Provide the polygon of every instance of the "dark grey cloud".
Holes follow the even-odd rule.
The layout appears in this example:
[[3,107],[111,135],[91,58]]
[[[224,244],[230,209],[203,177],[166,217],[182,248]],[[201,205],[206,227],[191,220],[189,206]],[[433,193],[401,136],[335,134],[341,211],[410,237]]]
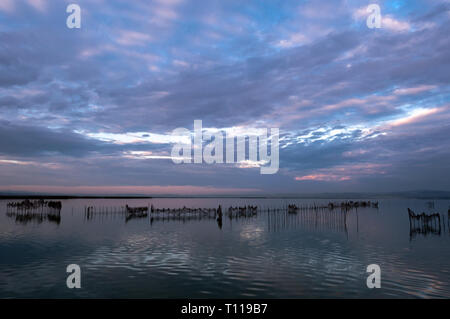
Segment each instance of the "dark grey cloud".
[[97,151],[102,143],[87,139],[82,135],[64,130],[52,130],[45,127],[33,126],[23,126],[5,122],[0,122],[0,135],[2,138],[0,142],[0,153],[4,155],[36,156],[49,155],[53,153],[77,157],[85,155],[88,152]]
[[[68,183],[61,175],[73,177],[72,183],[123,185],[207,185],[242,186],[282,192],[318,189],[370,188],[383,189],[386,180],[392,188],[420,185],[449,187],[444,177],[449,171],[444,159],[448,158],[448,109],[403,126],[388,127],[396,119],[407,119],[417,111],[440,108],[448,104],[450,91],[450,49],[448,16],[449,8],[445,1],[418,1],[407,8],[395,9],[383,2],[383,14],[409,25],[409,30],[397,31],[387,28],[368,30],[363,20],[355,20],[354,14],[361,4],[351,1],[322,2],[278,1],[270,4],[253,1],[244,4],[234,1],[210,1],[199,6],[190,1],[127,3],[118,1],[102,2],[79,2],[85,12],[82,30],[70,30],[65,27],[65,3],[49,4],[41,11],[20,0],[12,12],[0,11],[0,134],[0,153],[3,158],[28,162],[49,161],[62,164],[58,169],[36,165],[12,166],[0,174],[3,183],[11,183],[14,175],[23,183]],[[178,127],[192,128],[195,119],[202,119],[204,127],[259,126],[280,127],[282,135],[290,144],[280,151],[281,170],[277,176],[259,176],[259,169],[239,169],[227,166],[176,166],[169,160],[124,158],[124,152],[135,151],[169,154],[171,145],[143,143],[115,144],[90,138],[85,133],[117,133],[148,132],[165,134]],[[333,175],[335,171],[353,166],[358,170],[349,182],[295,181],[295,177],[316,174]],[[309,135],[309,141],[298,143],[296,138]]]

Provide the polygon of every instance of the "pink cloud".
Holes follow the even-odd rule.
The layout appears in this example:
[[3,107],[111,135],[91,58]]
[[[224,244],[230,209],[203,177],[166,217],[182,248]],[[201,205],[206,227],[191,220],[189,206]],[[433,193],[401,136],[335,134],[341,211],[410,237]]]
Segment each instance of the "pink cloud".
[[298,177],[296,177],[295,180],[300,181],[344,181],[352,179],[348,176],[341,176],[329,174],[311,174],[313,175],[309,175]]
[[2,11],[8,13],[12,13],[14,10],[15,9],[14,0],[1,0],[0,3],[0,11]]
[[28,0],[27,3],[35,9],[41,12],[45,12],[47,8],[47,1],[45,0]]
[[307,175],[299,176],[295,177],[295,181],[316,181],[339,182],[348,181],[360,177],[377,174],[385,174],[385,168],[391,166],[387,164],[367,163],[362,163],[360,164],[355,164],[341,165],[329,168],[319,169]]
[[11,158],[0,157],[0,167],[5,166],[6,166],[5,169],[8,169],[8,166],[14,165],[27,166],[43,167],[51,169],[61,169],[65,166],[62,164],[53,162],[33,161],[25,161],[17,159]]
[[396,89],[394,92],[394,94],[399,95],[412,95],[432,90],[433,89],[437,87],[433,85],[422,85],[422,86],[407,88]]
[[149,41],[153,40],[151,36],[145,33],[138,32],[126,30],[121,30],[119,36],[116,40],[116,42],[122,45],[128,46],[139,45],[139,46],[146,45]]
[[374,95],[364,98],[353,98],[342,101],[334,104],[327,105],[323,108],[326,110],[333,110],[354,106],[372,105],[375,103],[387,103],[387,102],[395,100],[397,98],[394,96],[380,96]]
[[289,38],[280,40],[276,45],[277,46],[283,48],[289,48],[301,45],[302,44],[306,44],[304,43],[308,42],[308,39],[304,34],[300,33],[294,33],[290,35]]
[[382,19],[381,27],[396,32],[403,32],[408,31],[411,29],[411,25],[407,22],[405,22],[397,20],[390,16],[383,16]]
[[392,127],[405,125],[415,123],[420,121],[431,115],[441,112],[447,109],[448,108],[442,107],[441,108],[423,109],[421,109],[415,110],[405,117],[394,120],[388,123]]

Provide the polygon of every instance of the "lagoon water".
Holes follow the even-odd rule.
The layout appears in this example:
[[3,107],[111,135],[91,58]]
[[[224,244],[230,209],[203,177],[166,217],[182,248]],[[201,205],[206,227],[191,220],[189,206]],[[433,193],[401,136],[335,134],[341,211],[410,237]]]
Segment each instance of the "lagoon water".
[[[225,215],[221,228],[214,218],[182,220],[155,219],[146,218],[126,220],[124,214],[97,214],[87,220],[84,206],[108,207],[153,205],[160,208],[207,207],[246,205],[257,205],[261,207],[281,208],[290,203],[302,204],[327,203],[329,200],[312,200],[207,198],[173,199],[78,199],[62,200],[61,222],[47,221],[20,222],[6,214],[6,201],[0,201],[0,298],[249,298],[450,298],[450,240],[448,214],[449,200],[435,200],[433,210],[422,200],[388,199],[379,201],[379,208],[361,208],[348,212],[344,220],[338,212],[323,212],[318,214],[313,211],[294,214],[283,212],[261,212],[255,217],[229,220]],[[418,212],[441,212],[441,229],[422,233],[411,231],[407,211],[408,206]],[[81,289],[68,289],[66,285],[66,266],[77,263],[81,268]],[[366,283],[366,266],[377,263],[381,268],[381,289],[368,289]]]

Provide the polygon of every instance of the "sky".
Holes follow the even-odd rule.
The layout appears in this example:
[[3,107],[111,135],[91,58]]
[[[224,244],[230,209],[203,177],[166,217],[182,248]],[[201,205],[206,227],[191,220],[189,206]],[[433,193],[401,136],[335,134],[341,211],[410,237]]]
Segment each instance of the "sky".
[[[34,192],[60,194],[127,194],[224,195],[338,192],[388,192],[424,189],[450,191],[450,0],[314,0],[246,0],[158,0],[150,1],[92,0],[86,1],[0,0],[0,192]],[[177,128],[193,129],[195,120],[202,120],[204,130],[249,132],[255,129],[279,128],[279,171],[275,174],[260,174],[260,163],[208,164],[175,164],[170,157],[176,140],[171,133]],[[73,2],[81,7],[81,28],[68,28],[66,7]],[[369,14],[365,9],[371,4],[379,4],[381,11],[381,28],[369,28],[366,22]]]

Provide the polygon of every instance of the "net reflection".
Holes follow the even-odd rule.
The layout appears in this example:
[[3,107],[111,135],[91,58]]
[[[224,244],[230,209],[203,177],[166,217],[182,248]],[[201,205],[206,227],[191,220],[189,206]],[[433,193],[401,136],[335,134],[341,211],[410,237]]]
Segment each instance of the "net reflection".
[[411,240],[419,236],[423,236],[425,237],[431,235],[437,236],[441,236],[441,229],[440,227],[424,225],[423,226],[411,227],[410,230],[410,238]]
[[61,217],[60,210],[53,210],[49,212],[47,211],[40,212],[42,211],[37,212],[33,211],[16,211],[12,212],[10,211],[5,214],[10,218],[15,218],[16,223],[24,224],[25,225],[29,223],[37,223],[39,224],[44,222],[55,223],[59,225],[61,222]]
[[268,211],[267,214],[269,231],[274,232],[293,229],[303,229],[311,231],[334,231],[347,233],[347,210],[299,210],[294,213],[289,212],[289,210],[282,210],[280,211]]
[[425,237],[431,235],[436,236],[440,236],[443,228],[445,233],[445,223],[444,216],[442,216],[442,226],[441,223],[441,215],[438,213],[428,214],[424,213],[420,214],[417,214],[408,207],[408,211],[410,230],[410,241],[418,236],[423,236]]

